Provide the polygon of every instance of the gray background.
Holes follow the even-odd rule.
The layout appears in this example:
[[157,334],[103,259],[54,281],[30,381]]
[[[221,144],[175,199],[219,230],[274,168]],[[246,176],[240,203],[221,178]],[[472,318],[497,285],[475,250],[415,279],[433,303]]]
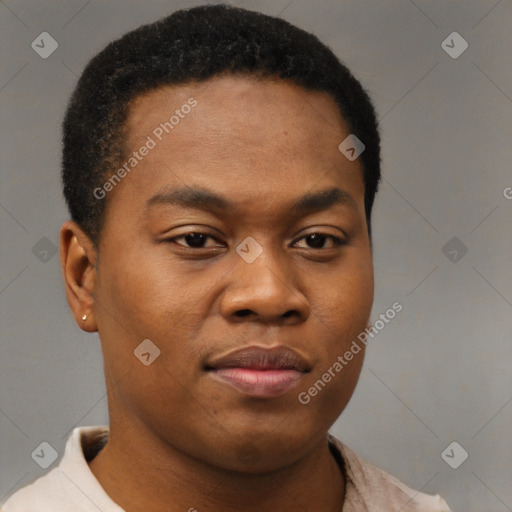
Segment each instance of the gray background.
[[[512,457],[512,274],[510,270],[512,201],[503,194],[512,184],[511,159],[512,69],[512,0],[430,1],[425,0],[363,1],[233,1],[233,4],[280,16],[320,36],[354,72],[375,100],[382,129],[384,179],[374,212],[376,291],[373,319],[399,300],[404,308],[370,343],[360,383],[348,408],[331,431],[365,458],[418,489],[443,495],[455,512],[512,511],[511,461]],[[2,233],[0,295],[2,324],[0,370],[0,503],[8,494],[44,473],[31,458],[32,451],[45,440],[61,454],[69,431],[76,425],[106,424],[108,419],[98,336],[85,334],[76,327],[66,304],[57,255],[52,257],[52,244],[58,244],[58,229],[67,216],[59,186],[60,124],[69,95],[87,60],[108,42],[144,22],[150,22],[178,8],[204,3],[188,1],[43,1],[5,0],[0,3],[1,72],[0,91],[2,130],[0,218]],[[60,46],[48,59],[42,59],[30,46],[42,31],[48,31]],[[452,441],[457,441],[470,455],[461,466],[453,470],[440,455]],[[455,30],[470,44],[457,60],[446,54],[440,43]],[[443,247],[455,236],[468,248],[463,257],[460,248]],[[457,447],[451,459],[457,461],[462,452]]]

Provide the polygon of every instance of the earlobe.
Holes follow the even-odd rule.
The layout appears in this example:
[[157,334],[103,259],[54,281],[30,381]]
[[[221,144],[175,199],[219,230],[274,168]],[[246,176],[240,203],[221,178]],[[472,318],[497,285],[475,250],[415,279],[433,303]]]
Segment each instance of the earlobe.
[[65,283],[67,299],[76,321],[79,327],[86,332],[97,332],[97,327],[94,314],[94,297],[96,281],[96,264],[97,252],[92,241],[74,221],[68,221],[62,225],[60,233],[60,250],[61,266]]

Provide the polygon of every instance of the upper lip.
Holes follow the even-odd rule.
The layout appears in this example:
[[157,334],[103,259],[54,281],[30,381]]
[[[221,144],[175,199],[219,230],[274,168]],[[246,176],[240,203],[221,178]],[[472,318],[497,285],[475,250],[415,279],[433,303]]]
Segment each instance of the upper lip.
[[206,370],[225,368],[242,368],[258,370],[294,370],[303,372],[307,372],[311,370],[311,365],[301,356],[294,350],[288,347],[280,345],[270,348],[255,346],[245,347],[231,351],[224,355],[214,358],[205,365]]

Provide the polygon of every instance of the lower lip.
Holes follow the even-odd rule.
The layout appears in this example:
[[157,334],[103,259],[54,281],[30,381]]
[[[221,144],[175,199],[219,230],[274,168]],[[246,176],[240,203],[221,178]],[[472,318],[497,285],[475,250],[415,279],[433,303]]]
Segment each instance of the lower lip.
[[243,368],[223,368],[210,371],[213,377],[230,385],[249,396],[261,398],[270,398],[280,396],[284,394],[294,387],[303,375],[302,372],[295,370],[259,370]]

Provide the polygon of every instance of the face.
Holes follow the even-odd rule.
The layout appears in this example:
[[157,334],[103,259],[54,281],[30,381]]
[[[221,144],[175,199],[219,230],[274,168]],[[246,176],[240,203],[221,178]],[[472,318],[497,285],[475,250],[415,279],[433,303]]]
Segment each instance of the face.
[[217,467],[249,472],[269,470],[293,463],[318,444],[349,401],[359,376],[363,359],[363,350],[314,393],[307,393],[367,326],[373,298],[372,258],[364,209],[364,189],[360,162],[346,160],[337,147],[350,133],[333,100],[326,93],[310,92],[286,82],[224,75],[203,83],[160,88],[134,100],[127,124],[127,158],[135,158],[120,180],[106,190],[107,209],[95,268],[93,318],[103,347],[112,425],[127,425],[144,435],[156,436],[172,447]]

